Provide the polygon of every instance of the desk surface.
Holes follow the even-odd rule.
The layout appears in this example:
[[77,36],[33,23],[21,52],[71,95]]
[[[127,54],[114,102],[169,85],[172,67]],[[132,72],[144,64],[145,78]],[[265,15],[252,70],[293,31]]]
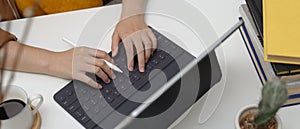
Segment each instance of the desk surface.
[[[185,128],[205,128],[209,129],[234,128],[234,119],[235,115],[240,108],[249,104],[257,103],[259,99],[261,85],[259,79],[239,33],[235,32],[221,47],[217,49],[217,52],[224,52],[224,58],[219,58],[219,60],[225,62],[226,70],[226,74],[222,76],[226,80],[225,85],[225,89],[219,105],[216,110],[208,120],[203,124],[199,124],[198,119],[198,115],[190,115],[180,122],[176,128],[180,129]],[[28,39],[26,43],[30,45],[56,51],[68,50],[71,46],[62,42],[61,39],[64,36],[69,38],[74,41],[78,41],[80,37],[81,32],[84,28],[90,18],[104,8],[94,8],[85,10],[59,14],[37,17],[35,20]],[[52,97],[60,89],[70,81],[68,80],[42,75],[23,73],[18,72],[12,84],[23,87],[28,93],[30,95],[37,93],[41,94],[45,97],[45,101],[40,110],[42,118],[42,129],[76,128],[83,128],[79,123],[60,107],[55,102]],[[199,9],[202,13],[206,15],[219,36],[232,26],[237,20],[239,16],[238,7],[244,2],[241,0],[212,0],[208,1],[202,0],[186,0]],[[296,129],[297,127],[300,116],[300,106],[294,106],[281,109],[279,114],[283,122],[284,129]],[[22,31],[26,20],[18,20],[12,22],[12,26],[11,31],[18,36],[22,36]],[[190,113],[191,114],[200,114],[199,105],[205,103],[205,100],[200,100],[195,104]],[[5,28],[7,23],[0,23],[0,26]],[[6,71],[5,75],[6,79],[10,73]],[[217,87],[212,90],[218,89]]]

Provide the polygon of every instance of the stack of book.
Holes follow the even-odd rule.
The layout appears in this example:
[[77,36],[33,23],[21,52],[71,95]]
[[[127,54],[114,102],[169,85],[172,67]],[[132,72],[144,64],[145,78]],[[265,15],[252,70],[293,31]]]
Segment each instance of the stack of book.
[[247,1],[248,6],[246,5],[247,4],[241,5],[240,9],[241,19],[244,20],[244,25],[240,28],[240,32],[244,40],[245,44],[246,47],[251,57],[253,63],[256,69],[258,75],[262,83],[263,84],[264,84],[269,80],[271,80],[276,77],[282,78],[282,79],[287,81],[287,87],[289,96],[288,100],[284,106],[290,106],[298,104],[300,104],[300,65],[269,62],[265,61],[264,45],[263,41],[264,39],[262,34],[264,33],[262,27],[262,23],[258,23],[258,22],[262,22],[261,15],[257,15],[252,14],[253,12],[249,11],[248,7],[252,7],[251,6]]

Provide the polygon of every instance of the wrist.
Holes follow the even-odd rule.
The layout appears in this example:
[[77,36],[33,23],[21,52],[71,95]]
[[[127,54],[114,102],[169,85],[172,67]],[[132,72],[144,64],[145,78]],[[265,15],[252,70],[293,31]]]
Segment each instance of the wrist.
[[52,53],[49,57],[44,65],[47,73],[46,74],[63,78],[68,79],[72,79],[72,59],[66,58],[65,53],[66,52],[52,52]]
[[142,11],[129,11],[131,12],[127,11],[125,12],[123,11],[120,18],[120,21],[126,19],[133,17],[140,17],[144,18],[144,12]]
[[56,52],[51,52],[49,53],[47,58],[43,60],[44,61],[40,63],[43,69],[45,69],[44,74],[53,75],[51,76],[56,76],[56,72],[54,66],[58,64],[56,64],[57,62],[55,61],[55,57],[57,57],[58,53]]
[[128,17],[121,17],[120,21],[119,22],[125,21],[138,24],[139,23],[143,23],[144,21],[144,14],[140,14],[136,15]]
[[122,9],[122,11],[120,19],[123,20],[121,19],[126,19],[126,18],[138,15],[143,15],[145,12],[146,8],[147,0],[123,0]]

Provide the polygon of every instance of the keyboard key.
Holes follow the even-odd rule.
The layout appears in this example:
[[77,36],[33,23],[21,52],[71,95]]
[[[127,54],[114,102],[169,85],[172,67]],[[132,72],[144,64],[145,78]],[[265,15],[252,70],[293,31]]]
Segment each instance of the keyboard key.
[[158,41],[162,39],[163,37],[157,34],[156,37]]
[[93,99],[91,99],[90,102],[91,104],[96,105],[97,103],[97,101]]
[[116,98],[117,97],[121,95],[120,94],[118,91],[114,91],[113,94]]
[[82,88],[81,90],[80,88],[80,92],[83,94],[86,94],[87,92],[87,90]]
[[80,102],[86,102],[90,100],[90,96],[89,95],[86,95],[82,96],[78,98]]
[[89,107],[85,105],[82,106],[82,107],[85,112],[89,111]]
[[160,62],[158,60],[154,59],[151,61],[151,65],[152,63],[154,67],[156,65]]
[[99,108],[95,108],[94,111],[94,113],[99,113],[101,110]]
[[170,43],[168,40],[163,41],[165,42],[160,42],[161,48],[167,48]]
[[64,107],[68,107],[71,103],[75,101],[77,99],[71,98],[70,98],[66,99],[66,100],[62,102],[62,104]]
[[82,87],[78,88],[77,89],[75,92],[76,94],[79,98],[86,97],[88,95],[87,92],[87,90],[82,88]]
[[100,94],[102,93],[100,91],[95,89],[96,90],[91,90],[90,92],[91,96],[101,95]]
[[111,93],[111,90],[107,89],[104,89],[104,93],[107,95]]
[[135,82],[139,80],[141,78],[139,76],[135,75],[131,74],[133,75],[130,75],[130,78],[131,82]]
[[79,108],[80,106],[80,105],[78,101],[75,102],[69,106],[68,110],[71,112],[73,112]]
[[74,112],[76,109],[74,105],[71,105],[68,109],[69,111]]
[[146,70],[150,70],[148,71],[152,70],[153,66],[152,67],[149,63],[148,65],[147,63]]
[[141,78],[139,76],[135,75],[132,77],[136,80],[134,81],[137,81]]
[[120,84],[123,83],[123,79],[122,78],[118,78],[116,83]]
[[66,97],[62,96],[59,96],[58,99],[61,103],[62,102],[66,100]]
[[65,91],[66,95],[70,96],[74,93],[70,90],[67,90]]
[[98,108],[100,103],[104,101],[100,99],[99,99],[97,96],[92,98],[87,102],[81,104],[84,105],[90,110],[87,111],[89,111],[95,108]]
[[95,126],[97,126],[94,122],[94,121],[90,119],[89,121],[84,124],[85,128],[90,129],[91,129]]
[[[107,105],[107,103],[103,101],[101,104],[101,108],[105,108]],[[96,109],[95,110],[96,112]],[[100,110],[101,110],[101,109],[100,108]]]
[[87,106],[89,110],[86,111],[86,114],[90,115],[88,116],[99,114],[97,113],[101,112],[103,109],[102,105],[101,107],[102,103],[107,103],[103,101],[100,101],[95,105],[91,103],[86,104],[86,106]]
[[100,98],[98,99],[103,99],[103,97],[101,93],[100,93],[98,97]]
[[83,124],[85,124],[90,118],[87,116],[85,115],[81,117],[80,120],[82,123]]
[[160,60],[163,60],[165,57],[165,55],[161,54],[158,55],[158,56]]
[[80,109],[76,111],[75,110],[74,117],[78,118],[82,116],[83,115],[83,111],[84,110]]
[[174,52],[177,47],[175,44],[171,44],[167,47],[170,47]]
[[125,58],[121,58],[121,62],[126,62],[126,59]]
[[121,85],[120,88],[123,92],[124,91],[128,89],[127,88],[125,85]]
[[107,96],[106,99],[108,103],[110,103],[115,99],[113,97],[109,96]]
[[171,54],[174,58],[176,58],[182,54],[184,52],[183,49],[179,48],[181,49],[178,48],[176,51],[172,51]]
[[114,85],[112,86],[111,87],[111,88],[113,91],[116,90],[116,86]]

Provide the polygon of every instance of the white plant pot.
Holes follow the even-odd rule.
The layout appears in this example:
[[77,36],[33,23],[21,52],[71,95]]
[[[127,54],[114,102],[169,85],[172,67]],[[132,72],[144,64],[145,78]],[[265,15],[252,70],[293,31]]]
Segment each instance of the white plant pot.
[[[235,129],[241,129],[239,123],[240,119],[246,115],[247,113],[252,112],[257,112],[258,108],[257,107],[259,106],[255,105],[250,105],[246,106],[239,110],[235,118]],[[278,115],[275,115],[275,119],[277,123],[277,129],[282,129],[282,122]]]

